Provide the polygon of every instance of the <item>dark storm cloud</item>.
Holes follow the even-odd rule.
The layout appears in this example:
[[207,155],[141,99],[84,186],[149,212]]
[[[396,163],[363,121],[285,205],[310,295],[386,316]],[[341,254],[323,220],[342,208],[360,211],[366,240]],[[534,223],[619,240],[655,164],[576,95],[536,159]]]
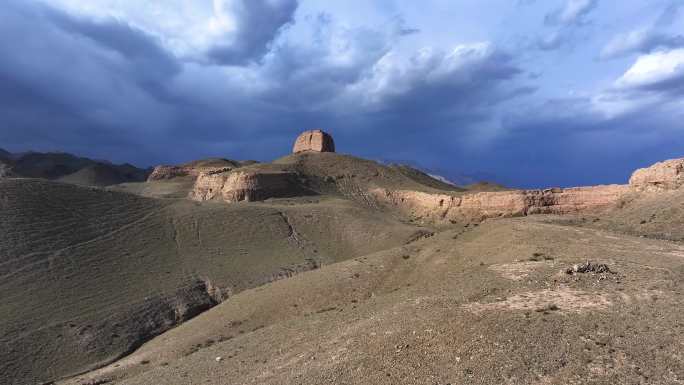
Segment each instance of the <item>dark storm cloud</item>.
[[683,117],[681,113],[673,114],[665,109],[651,110],[639,110],[609,119],[596,110],[591,100],[580,98],[551,100],[510,113],[502,119],[502,131],[495,139],[482,146],[466,146],[457,151],[451,151],[448,161],[448,167],[438,163],[427,166],[444,176],[458,178],[458,172],[470,172],[477,171],[492,175],[498,181],[511,187],[528,188],[562,187],[616,183],[625,184],[634,170],[665,159],[683,157],[684,139],[678,133],[677,120]]
[[16,143],[30,146],[37,149],[92,149],[99,146],[130,145],[134,135],[145,136],[145,131],[138,128],[147,126],[152,130],[161,129],[170,113],[165,101],[168,97],[165,87],[166,81],[180,71],[180,66],[147,34],[114,20],[96,22],[71,16],[38,3],[11,0],[4,3],[0,15],[0,51],[7,53],[0,62],[0,76],[3,86],[0,90],[2,125],[0,129],[0,141],[9,145]]
[[[39,3],[11,0],[0,9],[0,50],[13,53],[0,63],[0,80],[4,81],[0,93],[2,120],[0,139],[5,146],[17,149],[66,150],[146,164],[164,161],[175,161],[204,156],[201,147],[223,142],[224,147],[240,149],[240,143],[246,143],[255,128],[263,125],[264,115],[278,112],[257,100],[245,101],[249,96],[240,85],[217,82],[224,75],[207,70],[211,79],[190,79],[204,71],[191,72],[153,36],[120,20],[110,18],[94,20],[74,16]],[[248,37],[242,43],[239,53],[245,59],[264,52],[266,45],[283,25],[289,21],[296,6],[296,1],[249,1],[238,15],[238,38]],[[182,141],[187,152],[173,152],[169,160],[168,148],[176,148]],[[213,88],[221,94],[210,100],[204,98]],[[191,85],[197,80],[200,86],[180,87],[176,82],[183,81]]]
[[90,39],[98,49],[111,51],[127,62],[130,78],[142,86],[160,86],[170,78],[180,72],[181,67],[174,57],[167,51],[161,47],[161,43],[151,36],[140,30],[116,20],[97,22],[81,18],[74,17],[52,10],[46,10],[47,15],[56,27],[78,39]]
[[372,157],[378,143],[382,143],[384,159],[401,161],[407,159],[421,160],[428,168],[436,168],[436,164],[453,164],[454,151],[468,144],[473,136],[477,136],[482,128],[497,120],[499,106],[511,100],[534,92],[534,88],[527,86],[518,79],[522,72],[511,56],[488,45],[460,46],[452,51],[443,51],[436,49],[424,50],[405,60],[390,53],[377,62],[370,71],[366,72],[360,81],[350,87],[346,100],[340,102],[342,113],[353,110],[352,114],[341,115],[337,122],[333,122],[333,127],[348,124],[351,128],[343,131],[342,142],[348,143],[360,153]]
[[[327,14],[306,15],[297,20],[296,33],[291,33],[296,1],[232,2],[247,7],[230,14],[236,23],[235,37],[228,34],[211,62],[176,58],[157,37],[118,19],[77,17],[34,2],[11,0],[0,7],[0,49],[5,54],[0,64],[0,147],[12,150],[65,150],[84,155],[143,165],[180,162],[211,156],[268,160],[287,153],[299,130],[320,127],[333,132],[340,151],[370,158],[413,161],[446,176],[476,172],[498,175],[501,182],[523,187],[623,182],[628,171],[664,157],[675,157],[684,144],[676,130],[682,118],[674,103],[682,97],[682,74],[676,71],[647,81],[618,84],[602,92],[599,103],[631,106],[626,114],[607,115],[594,97],[546,100],[535,92],[545,80],[526,71],[520,52],[507,50],[493,43],[459,44],[451,48],[404,45],[419,36],[399,16],[379,27],[354,27]],[[556,23],[547,29],[561,32],[558,49],[584,27],[594,2],[570,1],[555,13]]]
[[[461,46],[451,52],[438,49],[423,50],[407,59],[393,52],[393,43],[402,37],[401,28],[391,27],[389,32],[365,28],[352,28],[336,23],[331,16],[323,14],[311,19],[313,34],[310,44],[294,44],[288,40],[277,41],[258,66],[249,67],[249,76],[256,76],[260,84],[258,92],[215,83],[215,77],[187,77],[194,79],[182,93],[189,95],[208,95],[204,109],[182,107],[181,117],[188,123],[176,125],[172,130],[176,136],[209,142],[248,141],[258,137],[261,145],[250,151],[266,158],[282,154],[298,131],[313,127],[322,127],[333,132],[342,150],[373,157],[371,149],[388,153],[419,151],[442,141],[440,131],[452,136],[477,131],[476,124],[493,119],[491,109],[508,100],[534,92],[534,87],[516,82],[523,72],[515,63],[514,57],[491,46],[483,44]],[[421,134],[425,137],[422,141],[415,141]],[[382,149],[377,147],[378,141],[383,141]],[[232,92],[236,97],[225,100]],[[197,128],[187,130],[191,123]],[[384,140],[390,134],[392,141]]]
[[[415,151],[411,158],[443,146],[446,138],[468,137],[477,131],[478,124],[493,120],[493,107],[534,91],[532,87],[515,82],[522,72],[513,57],[489,45],[462,46],[453,51],[424,50],[407,59],[393,53],[393,42],[402,37],[403,23],[395,22],[390,32],[364,28],[351,28],[337,24],[329,15],[315,17],[313,43],[298,45],[286,40],[275,43],[258,65],[235,69],[237,73],[226,78],[220,67],[207,67],[196,63],[183,66],[153,38],[144,32],[115,20],[94,22],[28,3],[13,2],[4,15],[2,49],[8,51],[17,46],[9,37],[23,36],[26,40],[40,43],[23,45],[22,54],[0,64],[6,83],[0,98],[13,101],[4,105],[0,140],[40,149],[47,147],[142,163],[173,162],[211,155],[268,159],[283,153],[297,131],[319,125],[334,132],[343,149],[362,155],[383,157],[374,144],[391,135],[380,152],[397,156]],[[247,76],[262,84],[256,90],[240,79]],[[169,147],[184,150],[169,152]]]
[[[486,46],[463,46],[452,52],[446,52],[430,50],[422,52],[409,59],[410,65],[404,70],[396,70],[402,63],[380,63],[363,85],[371,89],[360,88],[365,92],[370,92],[380,109],[393,109],[401,111],[425,112],[431,110],[459,111],[470,110],[477,106],[486,105],[491,106],[516,94],[515,91],[499,89],[501,85],[513,79],[523,71],[515,65],[511,56],[492,47]],[[383,81],[383,87],[376,86]]]
[[273,86],[261,96],[267,101],[278,102],[291,109],[314,109],[326,107],[348,86],[355,83],[379,60],[391,49],[391,36],[381,31],[364,28],[352,28],[336,25],[329,15],[321,14],[312,21],[314,31],[312,41],[308,44],[294,44],[290,42],[281,42],[264,59],[259,71],[260,75]]
[[293,22],[293,17],[298,5],[298,0],[240,0],[232,2],[220,2],[227,7],[231,7],[232,14],[235,25],[230,41],[220,43],[209,49],[208,56],[212,62],[224,65],[243,65],[260,58],[268,52],[270,45],[281,30]]

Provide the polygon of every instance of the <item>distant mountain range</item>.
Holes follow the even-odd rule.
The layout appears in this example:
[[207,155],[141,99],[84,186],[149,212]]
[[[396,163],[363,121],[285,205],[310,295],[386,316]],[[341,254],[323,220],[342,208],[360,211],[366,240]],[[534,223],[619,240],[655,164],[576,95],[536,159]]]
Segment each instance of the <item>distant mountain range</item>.
[[61,181],[74,184],[96,186],[105,186],[123,183],[144,181],[152,170],[142,169],[129,164],[116,165],[105,161],[95,160],[66,153],[58,152],[43,153],[39,152],[12,153],[0,148],[0,177],[7,176],[30,178],[37,178]]
[[[105,160],[96,160],[63,152],[30,152],[13,153],[0,148],[0,178],[8,176],[54,180],[75,184],[94,186],[108,186],[123,183],[145,181],[152,171],[152,168],[144,169],[128,164],[115,165]],[[474,173],[442,172],[423,167],[411,161],[405,161],[378,159],[379,163],[387,165],[406,166],[421,172],[445,184],[456,186],[465,186],[476,185],[482,182],[492,185],[497,185],[495,176],[487,173]]]
[[463,187],[473,185],[479,185],[483,183],[489,185],[503,187],[501,184],[500,178],[490,173],[482,172],[463,173],[451,170],[450,171],[438,170],[425,167],[413,161],[402,160],[376,159],[379,163],[387,165],[394,165],[407,166],[420,171],[441,182],[455,186]]
[[0,161],[11,159],[13,154],[3,149],[0,149]]

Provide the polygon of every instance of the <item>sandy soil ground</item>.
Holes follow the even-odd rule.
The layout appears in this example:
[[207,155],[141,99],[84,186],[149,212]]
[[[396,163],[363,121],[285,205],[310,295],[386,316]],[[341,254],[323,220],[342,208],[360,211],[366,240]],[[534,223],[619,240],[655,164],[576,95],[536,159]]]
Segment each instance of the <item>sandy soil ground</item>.
[[[677,243],[630,236],[604,230],[546,223],[550,217],[494,220],[468,230],[448,230],[422,241],[332,265],[247,291],[143,345],[135,354],[98,371],[63,383],[68,384],[104,383],[127,384],[454,384],[678,384],[684,380],[682,289],[684,274],[684,246]],[[567,274],[567,270],[588,260],[609,266],[610,272]]]
[[97,188],[33,179],[0,179],[0,384],[61,384],[65,385],[138,384],[684,384],[684,319],[682,315],[684,271],[684,190],[625,196],[611,211],[561,217],[547,215],[432,224],[372,201],[367,191],[374,187],[468,194],[416,170],[335,154],[286,156],[270,164],[251,164],[252,169],[286,169],[299,175],[313,195],[248,203],[193,202],[186,199],[195,179],[191,177]]

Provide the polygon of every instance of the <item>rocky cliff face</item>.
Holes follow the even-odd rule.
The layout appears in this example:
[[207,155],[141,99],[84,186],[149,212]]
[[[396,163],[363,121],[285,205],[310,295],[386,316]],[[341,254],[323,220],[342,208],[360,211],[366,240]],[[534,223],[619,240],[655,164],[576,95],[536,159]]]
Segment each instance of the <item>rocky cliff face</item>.
[[583,187],[564,189],[530,190],[519,190],[496,192],[467,193],[461,195],[439,194],[402,190],[394,191],[383,189],[371,189],[371,195],[381,204],[396,208],[406,214],[418,219],[434,222],[450,221],[457,222],[463,221],[482,220],[487,218],[520,216],[538,214],[572,214],[590,210],[596,211],[611,207],[623,196],[630,191],[629,186],[621,185]]
[[[189,170],[154,170],[158,174],[183,172],[188,174],[198,173],[198,178],[189,198],[200,201],[219,199],[227,202],[254,201],[277,197],[290,197],[308,193],[299,179],[299,173],[306,178],[325,180],[339,193],[373,207],[388,207],[416,220],[433,223],[466,222],[483,220],[487,218],[520,216],[540,214],[556,214],[561,215],[588,212],[592,213],[615,207],[622,198],[629,194],[676,189],[684,185],[684,158],[662,162],[635,172],[627,185],[614,185],[536,190],[479,191],[473,190],[444,189],[427,184],[419,180],[416,186],[404,183],[386,184],[381,183],[380,172],[376,170],[375,177],[370,177],[361,184],[353,175],[349,178],[335,178],[304,168],[296,172],[290,163],[284,163],[277,169],[265,167],[233,170],[227,173],[225,169],[201,172],[196,168]],[[302,133],[295,144],[294,152],[333,150],[332,137],[318,130]],[[322,154],[314,154],[317,158]]]
[[650,167],[635,171],[627,185],[615,185],[538,190],[517,190],[494,192],[465,193],[460,195],[431,193],[403,190],[374,189],[369,192],[380,204],[396,208],[400,211],[415,218],[432,222],[481,220],[486,218],[518,216],[540,214],[575,214],[583,212],[596,212],[615,207],[622,197],[628,194],[646,192],[658,192],[678,189],[684,185],[684,159],[675,159],[658,163]]
[[241,171],[237,170],[232,172],[210,173],[203,173],[199,175],[193,189],[190,193],[189,198],[196,201],[221,200],[228,202],[255,201],[278,197],[287,197],[303,195],[307,192],[298,184],[296,173],[281,171]]
[[242,162],[221,158],[208,158],[187,163],[180,165],[162,165],[155,167],[153,171],[148,177],[148,181],[166,180],[186,176],[197,177],[201,174],[206,173],[217,173],[229,171],[247,165],[257,163],[253,161],[246,161]]
[[649,167],[640,169],[635,171],[630,179],[629,183],[631,187],[639,191],[652,191],[674,190],[684,185],[684,159],[674,159],[657,163]]
[[333,139],[329,134],[321,130],[312,130],[310,131],[305,131],[297,138],[293,147],[293,153],[298,153],[307,151],[320,152],[335,152],[335,147]]
[[159,165],[161,166],[156,166],[152,172],[148,177],[147,181],[153,181],[173,179],[173,178],[187,176],[189,175],[198,176],[199,172],[194,169],[180,166],[175,166]]
[[173,179],[174,178],[188,176],[197,177],[201,174],[206,173],[215,173],[229,171],[233,169],[233,167],[219,166],[172,166],[162,165],[154,168],[153,172],[148,176],[148,181],[153,181]]

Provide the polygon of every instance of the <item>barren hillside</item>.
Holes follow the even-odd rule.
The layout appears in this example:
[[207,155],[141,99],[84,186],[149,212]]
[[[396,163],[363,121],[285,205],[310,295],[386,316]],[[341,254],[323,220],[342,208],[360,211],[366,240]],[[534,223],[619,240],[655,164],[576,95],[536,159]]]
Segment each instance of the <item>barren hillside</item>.
[[61,377],[97,367],[130,352],[142,342],[187,319],[240,291],[324,265],[405,243],[424,231],[418,227],[403,224],[337,199],[316,199],[233,206],[209,203],[201,205],[184,200],[160,201],[128,194],[35,180],[10,179],[0,181],[1,274],[0,287],[4,295],[0,311],[7,316],[0,319],[0,339],[13,348],[1,352],[2,375],[8,383],[32,383]]
[[94,160],[84,157],[80,157],[67,153],[50,153],[30,152],[15,154],[0,149],[0,177],[8,176],[30,178],[38,178],[52,180],[58,180],[68,183],[90,186],[106,186],[129,182],[143,181],[147,178],[148,170],[138,168],[129,164],[116,165],[108,162]]
[[[139,351],[112,366],[66,383],[81,384],[94,378],[120,384],[278,384],[289,383],[400,384],[497,383],[538,384],[674,384],[683,378],[681,314],[684,246],[670,242],[631,237],[611,232],[541,223],[532,218],[490,221],[470,230],[456,229],[443,232],[432,238],[344,262],[238,294],[234,298],[142,346]],[[609,270],[565,272],[588,261],[607,265]]]
[[148,181],[95,188],[35,179],[0,179],[0,286],[5,300],[0,305],[0,342],[10,348],[0,352],[0,372],[3,383],[34,384],[60,380],[63,384],[246,384],[319,383],[378,384],[516,383],[535,384],[602,383],[671,384],[683,379],[681,315],[684,254],[681,211],[681,160],[668,161],[637,172],[630,184],[542,190],[460,189],[407,167],[384,165],[346,155],[308,150],[266,164],[215,159],[157,168]]

